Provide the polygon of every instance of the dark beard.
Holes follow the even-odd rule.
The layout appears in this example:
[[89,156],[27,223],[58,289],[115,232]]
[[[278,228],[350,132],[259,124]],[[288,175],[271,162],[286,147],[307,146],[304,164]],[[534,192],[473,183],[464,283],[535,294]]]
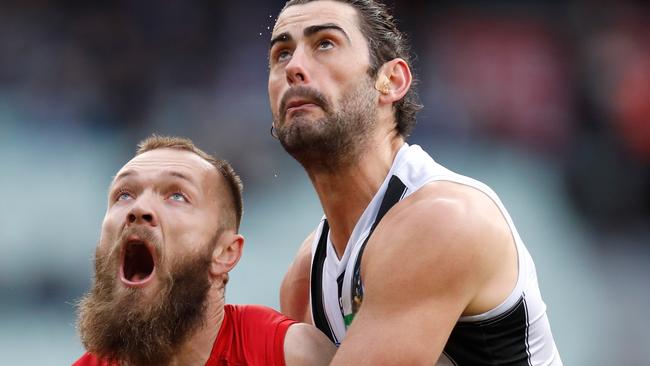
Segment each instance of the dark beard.
[[89,352],[104,359],[125,362],[131,365],[165,365],[193,332],[203,325],[204,315],[207,305],[207,297],[210,284],[208,276],[211,254],[218,238],[218,234],[212,242],[205,246],[207,250],[192,256],[188,256],[172,265],[170,271],[160,278],[161,288],[153,298],[146,298],[141,289],[125,289],[126,293],[118,297],[114,291],[117,278],[114,255],[96,258],[96,269],[95,282],[91,291],[81,300],[79,307],[78,326],[83,344]]
[[[376,105],[374,105],[375,94],[372,88],[371,79],[367,78],[365,82],[360,83],[353,89],[346,92],[339,102],[340,108],[334,111],[324,96],[314,89],[302,86],[293,88],[283,96],[279,113],[281,117],[274,115],[274,123],[277,127],[277,136],[285,150],[307,169],[314,171],[322,171],[333,172],[339,169],[352,165],[357,162],[368,141],[368,135],[371,131],[376,121]],[[295,115],[292,121],[287,125],[284,119],[286,115],[286,99],[299,96],[311,101],[322,108],[326,116],[315,120],[309,120],[307,116]]]

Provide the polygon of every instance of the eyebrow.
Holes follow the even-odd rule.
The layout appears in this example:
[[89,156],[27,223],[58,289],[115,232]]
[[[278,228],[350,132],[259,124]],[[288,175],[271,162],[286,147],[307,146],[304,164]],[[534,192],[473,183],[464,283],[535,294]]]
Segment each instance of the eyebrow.
[[115,182],[121,179],[123,179],[129,176],[133,175],[133,172],[129,170],[126,170],[114,177],[113,182]]
[[[314,25],[307,27],[303,30],[303,36],[307,37],[311,36],[319,32],[327,30],[335,30],[343,34],[349,43],[352,43],[350,38],[343,28],[333,23],[325,23],[327,24]],[[292,36],[287,32],[283,32],[271,40],[269,48],[272,48],[275,43],[280,42],[289,42],[293,40]]]
[[269,49],[271,49],[274,45],[275,44],[279,42],[289,42],[293,39],[289,33],[288,32],[284,32],[280,34],[272,39],[270,43]]
[[196,182],[190,177],[183,174],[179,172],[173,171],[167,171],[169,172],[165,172],[165,174],[175,177],[179,178],[188,182],[194,185],[196,185]]
[[[193,179],[186,175],[182,173],[175,171],[164,171],[162,174],[178,178],[186,181],[192,184],[196,185],[196,183]],[[127,177],[137,175],[137,172],[131,171],[132,170],[127,170],[119,174],[114,178],[113,183],[117,182],[119,180],[127,178]]]

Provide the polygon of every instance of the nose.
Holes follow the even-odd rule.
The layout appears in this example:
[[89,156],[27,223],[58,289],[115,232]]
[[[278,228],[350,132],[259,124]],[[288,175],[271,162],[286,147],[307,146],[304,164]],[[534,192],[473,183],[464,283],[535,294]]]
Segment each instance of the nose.
[[285,69],[287,82],[291,86],[295,85],[306,84],[310,82],[310,78],[307,72],[307,63],[308,61],[307,56],[303,50],[303,47],[297,47],[291,56],[291,58],[287,64]]
[[157,219],[155,214],[153,210],[142,202],[136,202],[131,209],[127,214],[127,225],[140,225],[157,226]]

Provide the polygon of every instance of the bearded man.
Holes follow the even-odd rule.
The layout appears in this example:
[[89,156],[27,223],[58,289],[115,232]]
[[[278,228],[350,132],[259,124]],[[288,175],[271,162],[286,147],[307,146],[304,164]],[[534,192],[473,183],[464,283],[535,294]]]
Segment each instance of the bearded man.
[[533,262],[508,213],[496,194],[485,184],[453,172],[438,164],[418,146],[406,143],[420,105],[416,102],[407,41],[384,6],[373,0],[289,0],[279,14],[270,40],[268,89],[275,133],[284,148],[303,166],[317,193],[326,216],[303,244],[281,287],[281,309],[287,315],[314,324],[340,347],[331,365],[527,365],[562,365],[552,334]]
[[140,143],[135,157],[122,167],[113,180],[109,190],[108,205],[95,258],[95,278],[92,290],[79,303],[78,326],[83,344],[88,352],[73,365],[79,366],[100,365],[157,365],[205,365],[209,366],[242,365],[327,365],[335,349],[332,343],[313,326],[297,322],[269,308],[258,306],[225,305],[224,293],[229,273],[240,259],[244,238],[238,232],[242,214],[242,187],[240,179],[226,161],[212,157],[196,147],[189,139],[153,136]]

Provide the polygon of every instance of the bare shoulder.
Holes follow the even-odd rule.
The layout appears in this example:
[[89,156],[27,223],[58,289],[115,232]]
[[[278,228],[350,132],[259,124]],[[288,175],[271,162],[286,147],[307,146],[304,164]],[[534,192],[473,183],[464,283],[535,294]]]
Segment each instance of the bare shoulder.
[[286,366],[316,365],[328,365],[336,352],[336,348],[330,340],[320,331],[315,327],[309,324],[301,323],[297,323],[289,327],[285,339],[284,345],[285,359]]
[[[381,221],[368,241],[361,263],[361,274],[364,286],[363,301],[335,357],[333,364],[433,364],[438,358],[460,316],[480,314],[499,304],[513,287],[516,276],[516,253],[512,258],[514,247],[508,225],[495,202],[482,192],[474,188],[450,182],[433,182],[423,187],[395,205]],[[505,254],[510,257],[509,266],[502,266]],[[359,356],[358,349],[368,350]]]
[[[486,245],[490,246],[508,241],[511,234],[508,225],[499,208],[493,200],[483,192],[470,186],[448,181],[436,181],[428,184],[397,204],[390,210],[377,228],[375,236],[380,237],[409,237],[423,240],[417,240],[411,243],[402,243],[406,245],[420,246],[419,250],[425,250],[430,247],[435,247],[434,242],[462,243],[464,245],[452,246],[449,250],[458,250],[460,255],[465,251],[473,251]],[[496,239],[493,241],[486,241],[486,239]]]
[[507,256],[512,256],[515,250],[510,229],[497,204],[483,192],[467,185],[446,181],[436,181],[428,184],[394,206],[383,219],[372,236],[363,258],[362,269],[368,281],[376,274],[382,282],[381,268],[391,264],[395,265],[397,259],[404,264],[402,281],[411,281],[415,278],[422,279],[418,283],[429,287],[422,290],[450,294],[469,306],[474,298],[480,293],[485,283],[493,278],[500,269],[500,263]]
[[311,323],[311,315],[309,309],[310,274],[311,264],[311,245],[314,239],[315,231],[308,235],[299,248],[296,256],[290,265],[283,279],[280,289],[280,305],[282,313],[294,319],[304,322]]
[[[502,213],[492,198],[482,191],[474,187],[459,183],[447,181],[436,181],[426,185],[403,201],[401,206],[396,211],[402,211],[403,218],[409,217],[409,221],[419,221],[424,223],[439,222],[446,225],[435,225],[444,232],[450,231],[469,236],[476,235],[483,237],[490,235],[510,236],[510,230]],[[414,211],[410,216],[409,211]]]

